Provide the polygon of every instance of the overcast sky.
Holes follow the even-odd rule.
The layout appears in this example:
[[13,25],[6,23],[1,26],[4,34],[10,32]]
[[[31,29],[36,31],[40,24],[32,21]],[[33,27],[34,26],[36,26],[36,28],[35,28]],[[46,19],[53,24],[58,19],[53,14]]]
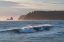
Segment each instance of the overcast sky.
[[6,19],[11,17],[12,16],[16,21],[17,19],[20,15],[23,15],[35,10],[64,10],[64,0],[0,0],[0,20],[6,20]]

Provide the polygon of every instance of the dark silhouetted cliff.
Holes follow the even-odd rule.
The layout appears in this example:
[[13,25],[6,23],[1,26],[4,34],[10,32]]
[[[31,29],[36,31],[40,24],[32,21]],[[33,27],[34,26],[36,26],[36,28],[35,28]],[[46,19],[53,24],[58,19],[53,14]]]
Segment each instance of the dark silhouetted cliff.
[[[64,11],[33,11],[35,12],[31,12],[26,15],[23,19],[24,20],[64,20]],[[21,19],[22,19],[22,16],[18,17]]]
[[17,19],[20,20],[24,20],[24,19],[26,15],[22,15]]

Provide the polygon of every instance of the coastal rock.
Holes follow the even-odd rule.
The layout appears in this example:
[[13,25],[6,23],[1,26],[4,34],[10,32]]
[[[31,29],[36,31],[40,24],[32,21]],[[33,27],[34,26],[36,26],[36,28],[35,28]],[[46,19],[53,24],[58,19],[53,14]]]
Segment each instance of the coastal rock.
[[9,18],[11,19],[6,19],[9,20],[13,20],[13,17]]

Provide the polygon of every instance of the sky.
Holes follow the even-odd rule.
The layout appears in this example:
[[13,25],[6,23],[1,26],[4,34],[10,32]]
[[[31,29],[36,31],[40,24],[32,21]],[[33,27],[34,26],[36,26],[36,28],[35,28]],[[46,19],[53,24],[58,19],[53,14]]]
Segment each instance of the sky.
[[43,10],[64,10],[64,0],[0,0],[0,20],[6,20],[8,18],[13,17],[15,21],[16,20],[17,20],[20,15],[25,15],[30,12],[32,11]]

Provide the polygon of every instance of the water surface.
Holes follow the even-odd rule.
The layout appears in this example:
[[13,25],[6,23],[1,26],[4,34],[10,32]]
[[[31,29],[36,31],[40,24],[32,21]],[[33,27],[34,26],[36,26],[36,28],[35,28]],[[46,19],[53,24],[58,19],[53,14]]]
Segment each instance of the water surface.
[[[0,42],[64,42],[64,20],[42,20],[40,21],[0,21]],[[11,29],[14,28],[22,28],[28,25],[34,26],[37,25],[35,26],[39,25],[43,25],[41,24],[49,24],[53,26],[51,29],[46,31],[46,30],[41,31],[32,33],[19,33],[12,31],[6,31]]]

